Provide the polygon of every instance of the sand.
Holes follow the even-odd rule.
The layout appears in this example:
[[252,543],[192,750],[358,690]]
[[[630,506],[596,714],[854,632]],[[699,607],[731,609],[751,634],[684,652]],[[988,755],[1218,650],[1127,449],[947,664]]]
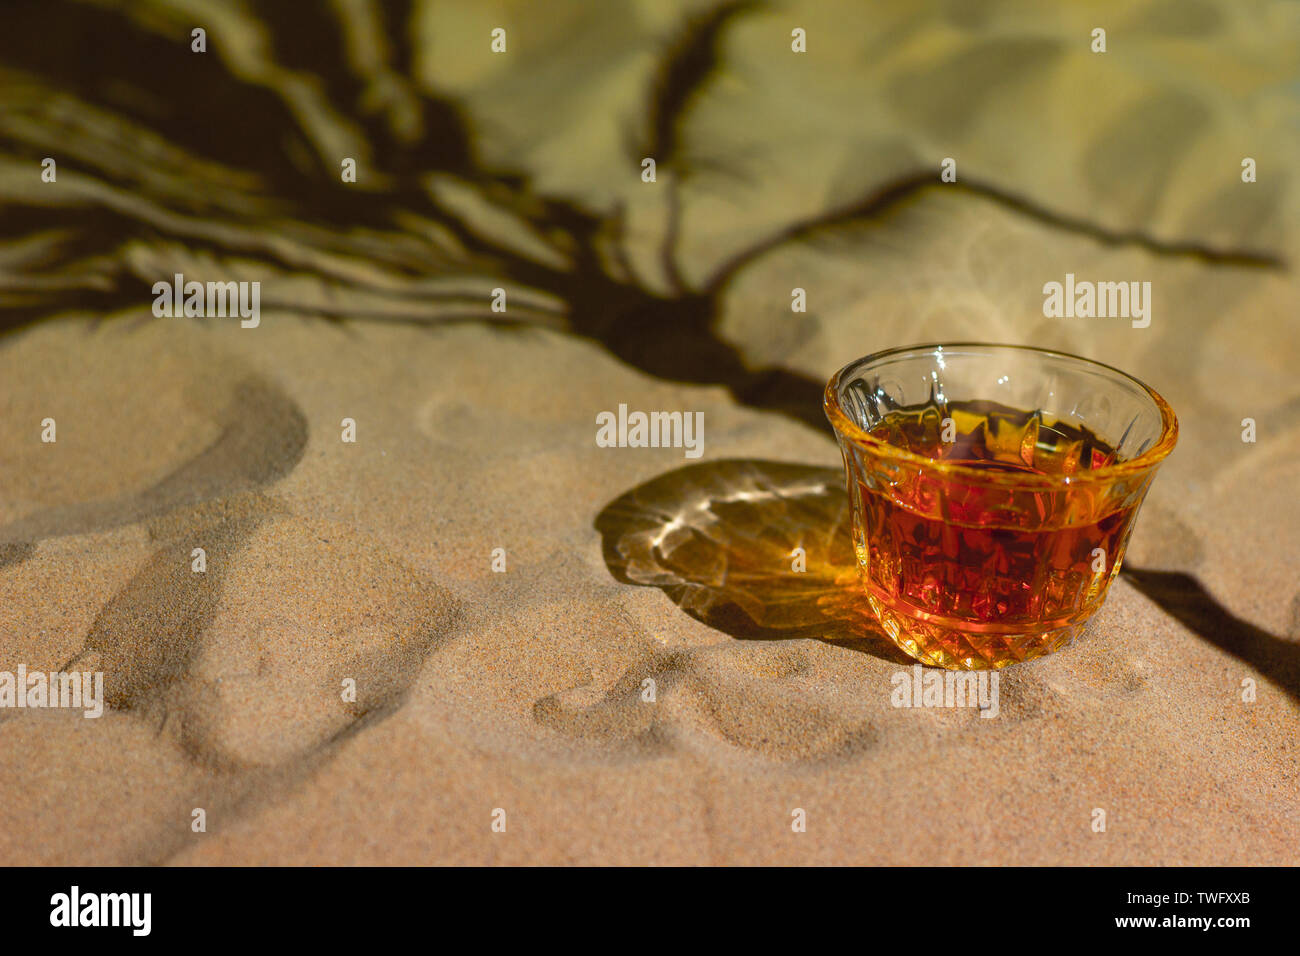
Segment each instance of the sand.
[[[4,246],[0,351],[0,671],[102,670],[106,708],[98,720],[69,709],[0,709],[0,864],[1293,864],[1300,862],[1300,498],[1297,187],[1280,172],[1298,152],[1279,83],[1297,71],[1281,7],[1257,23],[1226,4],[1198,4],[1196,18],[1151,3],[1107,21],[1130,38],[1103,62],[1086,51],[1090,15],[989,3],[981,16],[901,3],[856,35],[827,4],[738,16],[719,48],[726,69],[690,104],[655,186],[643,184],[620,129],[639,130],[661,40],[686,14],[653,8],[535,18],[508,4],[518,57],[484,62],[446,36],[488,29],[491,14],[418,4],[416,53],[378,120],[401,132],[406,98],[442,96],[474,120],[477,171],[443,162],[435,175],[286,187],[272,156],[205,168],[198,134],[134,164],[145,140],[22,126],[37,151],[69,143],[57,214],[32,207],[5,222],[32,243]],[[881,347],[945,339],[1019,342],[1066,349],[1117,365],[1157,387],[1180,415],[1181,439],[1145,502],[1120,576],[1083,638],[1056,654],[1001,671],[999,712],[892,706],[893,678],[912,666],[864,617],[853,583],[839,453],[819,408],[821,382],[843,363]],[[239,82],[212,101],[270,91],[332,170],[363,133],[257,58],[221,60]],[[262,319],[153,317],[149,286],[173,275],[262,281]],[[1152,282],[1153,323],[1044,317],[1042,285],[1077,277]],[[619,408],[704,413],[704,451],[598,447],[596,415]],[[0,194],[22,205],[39,189],[26,156],[0,157]],[[796,14],[814,39],[806,61],[784,53]],[[1242,185],[1238,162],[1249,149],[1269,176]],[[959,156],[960,183],[938,183],[938,158]],[[244,14],[213,15],[213,31],[237,37]],[[148,3],[154,32],[179,15]],[[599,41],[604,56],[585,62],[572,51]],[[791,312],[792,288],[807,290],[808,312]],[[510,296],[505,314],[487,307],[496,287]],[[249,99],[250,123],[278,124]]]
[[[74,657],[105,672],[108,713],[96,721],[63,711],[12,711],[0,718],[4,765],[0,860],[45,863],[1000,863],[1293,863],[1297,831],[1295,622],[1241,659],[1186,627],[1121,576],[1086,638],[1054,656],[1002,672],[1000,715],[891,707],[891,676],[908,663],[863,625],[823,611],[846,547],[836,451],[828,433],[739,407],[720,390],[666,385],[628,370],[596,348],[548,331],[525,339],[471,326],[435,331],[369,325],[350,333],[291,317],[251,333],[176,319],[129,330],[61,321],[35,328],[0,352],[13,393],[35,410],[91,379],[113,396],[68,411],[54,445],[27,444],[22,468],[6,470],[6,529],[33,529],[33,553],[2,571],[4,662],[53,671]],[[593,414],[615,396],[635,407],[702,409],[707,424],[708,460],[688,463],[679,449],[597,449]],[[662,562],[660,587],[619,582],[648,572],[607,558],[668,518],[675,497],[689,524],[700,500],[714,500],[711,553]],[[1150,568],[1165,528],[1196,513],[1174,467],[1157,481],[1129,561]],[[175,399],[150,430],[122,427],[137,410],[168,400],[165,388],[144,397],[131,388],[133,363],[176,369]],[[71,467],[98,482],[99,508],[67,500]],[[738,511],[719,505],[726,489],[787,489]],[[786,544],[802,541],[810,556],[809,578],[791,581]],[[1266,548],[1263,519],[1295,521],[1270,510],[1244,535]],[[1240,586],[1229,594],[1244,611],[1264,597]],[[191,548],[206,548],[207,572],[191,572]],[[340,441],[342,418],[356,419],[357,443]],[[213,353],[228,356],[221,375],[201,372]],[[340,700],[341,680],[353,677],[357,702]],[[1243,678],[1259,684],[1253,704],[1240,700]],[[184,438],[195,431],[212,436],[197,454]],[[191,832],[193,809],[206,810],[206,833]],[[793,810],[806,810],[807,832],[792,832]],[[118,481],[94,462],[125,461]],[[1091,831],[1094,808],[1107,812],[1106,832]],[[506,572],[492,571],[493,548],[505,548]],[[62,371],[40,360],[56,350],[68,357]],[[642,700],[644,679],[656,681],[655,702]],[[491,830],[496,809],[505,810],[506,832]],[[1280,480],[1261,468],[1256,487]]]

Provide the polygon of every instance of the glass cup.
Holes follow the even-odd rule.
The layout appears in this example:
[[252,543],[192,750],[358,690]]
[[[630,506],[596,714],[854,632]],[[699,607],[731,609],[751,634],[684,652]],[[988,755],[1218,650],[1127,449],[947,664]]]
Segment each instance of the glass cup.
[[1150,387],[1111,366],[1067,354],[1021,346],[958,343],[894,348],[853,361],[829,379],[823,404],[844,456],[858,569],[868,604],[886,633],[901,649],[924,664],[952,669],[998,668],[1055,651],[1080,634],[1118,572],[1135,516],[1158,467],[1177,442],[1177,422],[1171,407]]

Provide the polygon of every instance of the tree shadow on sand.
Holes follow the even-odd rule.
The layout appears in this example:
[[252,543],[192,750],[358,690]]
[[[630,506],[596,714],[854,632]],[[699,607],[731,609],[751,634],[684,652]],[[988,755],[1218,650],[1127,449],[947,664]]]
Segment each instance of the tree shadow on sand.
[[[703,623],[741,640],[815,638],[903,664],[911,662],[879,629],[866,608],[858,586],[849,520],[849,505],[840,469],[758,460],[728,459],[676,468],[624,494],[604,508],[595,520],[608,570],[622,583],[660,587],[682,610]],[[804,550],[806,570],[794,571],[796,547]]]
[[[748,265],[785,244],[807,242],[841,226],[880,221],[892,210],[938,189],[992,201],[1032,221],[1112,247],[1134,245],[1153,255],[1288,274],[1291,267],[1275,254],[1107,228],[965,174],[960,182],[940,183],[929,165],[901,173],[893,180],[828,196],[824,209],[759,236],[696,286],[687,285],[679,267],[684,184],[706,174],[719,181],[744,181],[744,166],[705,158],[686,136],[699,97],[727,70],[728,31],[745,17],[771,8],[754,0],[726,0],[683,17],[665,35],[645,100],[646,127],[630,137],[624,156],[633,171],[644,156],[656,156],[667,197],[667,225],[659,255],[668,290],[645,289],[626,258],[627,209],[604,211],[541,191],[527,171],[486,162],[468,104],[430,92],[416,74],[423,7],[411,0],[240,8],[213,33],[217,47],[241,54],[193,57],[187,15],[159,3],[110,8],[67,0],[8,0],[0,40],[0,85],[12,123],[0,123],[0,155],[28,168],[79,135],[101,135],[100,148],[59,164],[98,187],[54,195],[34,177],[7,197],[0,239],[14,253],[5,270],[21,279],[0,290],[0,347],[11,331],[61,313],[138,314],[152,297],[128,250],[148,250],[164,263],[183,249],[199,280],[228,279],[226,260],[252,258],[266,271],[317,276],[329,296],[296,307],[297,294],[285,295],[277,308],[329,317],[400,321],[414,313],[427,328],[468,320],[518,334],[539,325],[588,339],[629,365],[662,380],[723,387],[745,407],[782,414],[824,432],[821,378],[776,364],[754,367],[718,327],[723,296]],[[815,636],[839,642],[866,639],[870,623],[846,605],[855,588],[835,571],[853,567],[837,471],[770,462],[726,461],[692,466],[657,478],[608,506],[598,520],[611,572],[632,584],[660,586],[697,618],[739,638]],[[1300,645],[1264,632],[1229,613],[1191,576],[1124,569],[1130,583],[1205,639],[1257,667],[1300,700]],[[450,176],[491,210],[492,229],[428,190],[431,171]],[[447,275],[488,280],[511,290],[511,320],[490,312],[487,297],[430,283]],[[26,560],[44,529],[27,526],[0,531],[0,567]],[[356,143],[371,155],[362,184],[344,184],[338,171],[339,143]],[[382,63],[358,66],[347,50],[349,36],[384,36],[390,56]],[[140,147],[143,135],[168,147],[157,178],[140,178],[156,157]],[[104,513],[84,508],[60,518],[97,526]],[[793,547],[806,547],[808,571],[790,571]],[[116,193],[136,194],[146,205],[106,200]],[[185,495],[190,472],[163,490]],[[529,292],[554,305],[529,307]],[[821,481],[818,494],[796,489]],[[48,107],[67,100],[66,116]]]

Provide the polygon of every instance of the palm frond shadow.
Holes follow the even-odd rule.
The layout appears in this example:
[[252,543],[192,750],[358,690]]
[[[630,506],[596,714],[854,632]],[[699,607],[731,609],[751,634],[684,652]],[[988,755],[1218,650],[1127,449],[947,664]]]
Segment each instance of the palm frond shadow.
[[[423,217],[447,233],[474,274],[499,276],[504,286],[536,289],[565,305],[559,324],[647,374],[670,381],[724,386],[741,405],[782,414],[822,431],[821,380],[781,366],[752,367],[715,326],[723,296],[744,267],[783,243],[805,241],[845,223],[870,221],[939,187],[991,201],[1043,225],[1096,240],[1211,264],[1288,271],[1290,265],[1274,254],[1107,230],[975,179],[940,185],[930,170],[918,170],[757,240],[693,290],[682,284],[675,259],[682,198],[675,194],[661,258],[675,289],[657,296],[628,275],[614,277],[599,249],[617,223],[574,202],[542,196],[525,173],[486,165],[476,149],[476,129],[463,103],[432,95],[415,82],[416,3],[388,0],[370,7],[319,7],[258,11],[255,33],[213,31],[209,43],[256,48],[263,37],[281,70],[278,82],[234,69],[224,56],[191,54],[185,16],[170,17],[172,32],[162,34],[128,12],[65,0],[10,0],[0,38],[0,58],[13,73],[6,91],[34,84],[49,97],[68,95],[111,118],[117,139],[129,142],[133,129],[149,130],[240,186],[151,199],[171,210],[268,230],[292,223],[299,245],[383,265],[389,274],[415,280],[392,294],[430,305],[429,290],[418,281],[443,269],[412,267],[408,215]],[[611,570],[632,583],[662,586],[691,613],[739,636],[787,636],[802,629],[841,639],[863,626],[837,609],[831,569],[853,566],[848,554],[822,560],[808,547],[809,569],[794,589],[787,556],[805,532],[829,535],[823,546],[847,547],[838,477],[825,470],[754,460],[693,465],[660,477],[610,505],[598,520]],[[67,207],[51,204],[34,174],[35,192],[7,200],[0,240],[50,239],[20,270],[31,278],[0,296],[0,334],[62,312],[113,313],[150,303],[149,286],[128,269],[122,249],[132,241],[206,248],[202,238],[87,197]],[[766,5],[750,0],[730,0],[688,19],[667,39],[646,105],[647,127],[628,147],[629,169],[648,151],[673,173],[674,188],[702,173],[720,173],[684,134],[694,101],[721,72],[726,30]],[[1135,586],[1198,634],[1256,667],[1300,699],[1300,649],[1228,613],[1191,576],[1124,569]],[[534,234],[561,237],[568,264],[549,266],[485,235],[430,195],[424,177],[434,171],[455,176],[501,204]],[[796,506],[811,509],[818,523],[767,527],[769,568],[749,567],[748,590],[734,587],[735,573],[716,581],[655,540],[658,533],[697,535],[723,569],[746,567],[739,545],[763,520]],[[0,153],[33,165],[66,135],[27,99],[39,137],[0,135]],[[355,65],[344,48],[356,24],[335,19],[362,16],[391,42],[381,72]],[[341,184],[331,143],[357,137],[374,158],[373,182],[362,190]],[[505,324],[484,307],[444,305],[427,320],[493,323],[505,334],[526,334],[529,324]],[[704,511],[733,516],[726,521],[667,527],[682,502],[699,500],[701,482],[723,496],[704,501]],[[130,189],[119,167],[141,157],[113,143],[109,162],[88,161],[88,176]],[[307,87],[284,81],[289,74],[319,90],[336,114],[331,132],[295,98]],[[662,498],[639,518],[632,512],[638,495]],[[822,496],[788,490],[811,480],[823,481]],[[0,564],[22,561],[26,551],[0,551]],[[750,500],[726,498],[729,483],[754,495]],[[389,242],[360,242],[359,230],[385,237]],[[620,547],[645,550],[630,566]],[[396,104],[408,107],[405,124],[395,122]],[[385,320],[359,307],[356,318]]]

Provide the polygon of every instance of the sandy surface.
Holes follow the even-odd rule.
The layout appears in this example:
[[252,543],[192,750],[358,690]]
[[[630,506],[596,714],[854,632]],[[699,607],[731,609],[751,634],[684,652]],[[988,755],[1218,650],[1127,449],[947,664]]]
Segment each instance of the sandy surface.
[[[6,475],[8,529],[41,528],[35,553],[0,576],[5,660],[52,671],[74,656],[105,672],[111,710],[97,721],[55,710],[6,715],[0,729],[3,763],[3,859],[51,862],[1118,862],[1293,862],[1297,827],[1294,666],[1273,683],[1260,673],[1283,649],[1247,663],[1192,632],[1120,578],[1086,639],[1050,658],[1004,672],[999,716],[890,707],[890,675],[906,665],[882,643],[818,617],[816,595],[794,592],[785,552],[802,541],[821,585],[831,532],[843,535],[835,446],[826,434],[738,407],[718,390],[668,386],[632,372],[592,347],[549,332],[522,339],[472,326],[435,332],[369,325],[352,334],[289,318],[252,333],[162,321],[133,332],[66,322],[40,327],[1,352],[5,377],[32,408],[53,407],[82,381],[100,382],[102,399],[70,408],[54,446],[33,445]],[[717,510],[713,559],[684,559],[664,574],[692,575],[714,595],[748,587],[772,617],[774,639],[739,639],[684,614],[661,589],[618,583],[607,566],[595,516],[642,483],[673,479],[641,512],[666,524],[672,503],[715,497],[754,469],[776,488],[825,483],[805,512],[761,502],[749,513]],[[613,396],[635,407],[692,408],[706,412],[708,458],[691,464],[676,450],[597,449],[591,421]],[[1146,565],[1178,544],[1167,529],[1194,520],[1195,483],[1171,467],[1156,485],[1129,560]],[[1295,457],[1253,471],[1256,500],[1294,509],[1293,499],[1271,488],[1297,467]],[[133,362],[173,370],[174,389],[134,390]],[[1241,585],[1221,592],[1244,613],[1267,596],[1268,578]],[[750,586],[713,574],[717,558],[767,567]],[[1257,513],[1243,535],[1267,549],[1266,516],[1295,526],[1295,510]],[[199,501],[183,500],[198,481],[176,482],[200,462],[213,477]],[[76,501],[70,468],[97,484],[95,509]],[[342,678],[358,680],[358,703],[340,701]],[[207,573],[190,571],[191,548],[207,549]],[[357,420],[358,442],[340,441],[341,418]],[[207,810],[208,832],[190,832],[192,808]],[[808,832],[791,832],[792,809],[808,811]],[[1254,704],[1239,699],[1244,677],[1260,684]],[[1108,811],[1106,833],[1089,829],[1095,807]],[[163,407],[151,429],[121,427]],[[494,809],[507,810],[506,834],[489,829]],[[754,523],[789,539],[763,546]],[[495,547],[506,549],[506,573],[490,570]],[[631,519],[613,519],[605,533],[616,540]],[[654,704],[640,697],[647,676],[657,682]],[[775,456],[794,464],[789,474],[762,464]],[[206,372],[215,353],[227,356],[222,375]],[[189,447],[193,434],[210,435],[205,451]]]
[[[870,30],[846,30],[827,5],[742,15],[721,34],[717,77],[691,98],[671,143],[659,136],[661,182],[644,185],[623,133],[639,130],[662,41],[703,6],[610,5],[612,12],[528,19],[524,5],[416,6],[416,50],[400,83],[356,49],[354,71],[390,93],[382,118],[401,144],[411,98],[445,96],[476,124],[476,164],[423,169],[419,149],[366,149],[366,128],[248,54],[220,60],[242,87],[277,96],[329,170],[344,149],[394,168],[359,184],[285,187],[272,158],[203,167],[201,143],[178,135],[143,163],[147,140],[111,138],[72,92],[62,126],[42,127],[16,106],[0,124],[22,146],[0,158],[0,194],[23,211],[5,219],[2,301],[19,329],[0,338],[0,670],[101,669],[108,706],[99,720],[65,710],[0,710],[0,863],[505,863],[1294,864],[1300,861],[1300,424],[1295,84],[1296,16],[1271,3],[1253,20],[1226,4],[1106,6],[1111,61],[1086,52],[1093,16],[998,3],[977,17],[938,4],[889,6]],[[891,707],[891,676],[911,666],[854,609],[839,454],[818,409],[820,383],[845,361],[879,348],[947,338],[1055,346],[1115,364],[1153,384],[1179,413],[1183,436],[1144,504],[1122,574],[1084,638],[1055,655],[1001,672],[1000,713]],[[173,274],[263,281],[262,321],[152,317],[149,285]],[[1153,323],[1043,317],[1041,288],[1071,271],[1081,278],[1152,281]],[[595,415],[619,407],[704,413],[704,451],[598,448]],[[490,29],[493,15],[510,18],[515,54],[489,61],[444,37]],[[37,208],[32,160],[65,143],[71,155]],[[811,30],[806,61],[788,54],[792,17]],[[197,3],[231,39],[250,25]],[[138,31],[184,17],[148,3]],[[938,159],[959,156],[960,184],[937,183]],[[1240,183],[1240,156],[1260,156],[1261,182]],[[507,314],[487,311],[495,287],[509,290]],[[808,313],[789,311],[794,286],[807,289]],[[808,571],[790,571],[793,547],[806,548]],[[43,418],[57,420],[57,442],[40,441]],[[1258,441],[1240,440],[1244,417],[1257,421]]]

